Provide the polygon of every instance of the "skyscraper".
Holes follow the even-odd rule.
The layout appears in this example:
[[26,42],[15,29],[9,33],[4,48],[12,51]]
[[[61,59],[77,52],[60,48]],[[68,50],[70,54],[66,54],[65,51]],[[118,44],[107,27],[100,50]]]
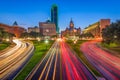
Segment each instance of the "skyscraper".
[[51,12],[51,22],[55,23],[56,27],[56,32],[59,33],[58,20],[58,9],[57,5],[53,4],[55,5],[52,5]]

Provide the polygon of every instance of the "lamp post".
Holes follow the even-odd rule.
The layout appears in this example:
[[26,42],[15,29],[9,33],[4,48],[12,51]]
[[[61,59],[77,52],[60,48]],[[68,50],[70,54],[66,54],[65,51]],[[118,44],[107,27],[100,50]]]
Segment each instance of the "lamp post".
[[48,40],[48,39],[45,40],[46,48],[47,50],[47,45],[49,41]]
[[77,43],[77,39],[76,38],[73,42],[75,45]]
[[46,48],[47,50],[47,46],[48,42],[49,42],[47,36],[48,38],[48,34],[49,30],[47,28],[46,31],[46,39],[45,40]]
[[117,37],[115,34],[114,36],[115,40]]
[[114,35],[114,42],[118,41],[117,40],[117,35]]

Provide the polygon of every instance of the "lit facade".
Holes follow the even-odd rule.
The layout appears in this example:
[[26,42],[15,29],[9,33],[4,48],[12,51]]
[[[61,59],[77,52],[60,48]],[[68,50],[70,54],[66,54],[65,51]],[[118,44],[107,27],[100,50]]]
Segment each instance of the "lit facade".
[[51,21],[47,21],[45,22],[40,22],[39,25],[40,34],[43,36],[52,36],[56,35],[56,28],[55,24],[50,22]]
[[15,36],[19,38],[20,37],[22,33],[26,32],[26,29],[23,28],[19,26],[12,26],[13,32],[11,33],[15,34]]
[[101,19],[100,21],[95,23],[91,25],[90,25],[83,30],[83,34],[87,33],[91,33],[95,38],[97,38],[101,37],[102,33],[102,30],[106,27],[110,25],[110,19]]
[[73,20],[72,22],[72,18],[69,25],[69,28],[66,28],[66,30],[61,32],[62,37],[69,37],[80,36],[81,32],[81,28],[79,27],[80,28],[75,28],[74,25]]

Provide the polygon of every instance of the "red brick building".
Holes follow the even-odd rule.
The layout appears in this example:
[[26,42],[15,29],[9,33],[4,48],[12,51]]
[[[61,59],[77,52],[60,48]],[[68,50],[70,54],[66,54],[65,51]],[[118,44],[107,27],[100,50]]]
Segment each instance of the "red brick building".
[[69,37],[73,38],[75,36],[80,36],[81,32],[81,28],[79,27],[80,28],[75,28],[74,25],[73,20],[72,22],[72,18],[69,25],[69,28],[66,28],[66,30],[62,31],[61,32],[62,37],[67,37],[71,38]]
[[13,34],[17,37],[20,37],[23,32],[25,32],[27,31],[23,28],[17,25],[10,26],[2,23],[0,23],[0,28],[3,28],[4,30],[5,31]]
[[45,22],[41,22],[39,23],[39,27],[40,31],[39,31],[42,36],[55,36],[56,34],[56,28],[55,24],[51,22],[48,20]]
[[102,33],[102,30],[108,26],[110,25],[110,19],[101,19],[100,22],[100,33]]
[[5,29],[3,30],[10,33],[12,33],[12,29],[10,28],[11,26],[4,24],[0,23],[0,28],[1,28]]

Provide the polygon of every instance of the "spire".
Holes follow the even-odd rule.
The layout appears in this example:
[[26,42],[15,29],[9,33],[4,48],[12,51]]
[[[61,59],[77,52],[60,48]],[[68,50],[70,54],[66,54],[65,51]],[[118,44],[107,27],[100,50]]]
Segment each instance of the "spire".
[[18,25],[16,21],[13,23],[13,26],[17,26]]
[[74,24],[72,20],[72,19],[71,17],[70,24],[71,25],[69,25],[72,30],[74,28]]
[[72,17],[70,23],[73,23]]

